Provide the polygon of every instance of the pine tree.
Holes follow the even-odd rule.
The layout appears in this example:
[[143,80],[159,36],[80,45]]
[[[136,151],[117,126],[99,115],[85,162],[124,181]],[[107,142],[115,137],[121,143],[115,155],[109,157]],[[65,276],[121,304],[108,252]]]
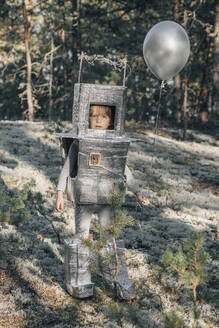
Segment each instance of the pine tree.
[[[120,264],[120,257],[118,252],[116,240],[119,236],[124,226],[133,224],[133,218],[128,215],[127,211],[121,209],[122,201],[122,197],[120,193],[116,191],[113,191],[111,199],[111,206],[113,214],[112,224],[103,227],[99,223],[95,222],[92,226],[92,232],[96,239],[94,239],[91,235],[87,238],[82,239],[83,244],[90,249],[91,254],[90,265],[91,270],[95,272],[101,271],[101,266],[110,266],[110,270],[113,276],[114,285],[116,290],[117,277]],[[106,251],[109,241],[112,241],[113,245],[113,252],[110,250]],[[98,266],[100,262],[100,267]]]
[[192,290],[194,304],[197,300],[197,287],[202,284],[206,283],[208,279],[206,272],[207,265],[210,260],[210,257],[208,253],[206,253],[203,247],[203,237],[197,233],[193,233],[187,241],[180,245],[176,254],[173,254],[172,250],[167,249],[162,256],[161,263],[163,263],[169,273],[176,273],[180,282]]

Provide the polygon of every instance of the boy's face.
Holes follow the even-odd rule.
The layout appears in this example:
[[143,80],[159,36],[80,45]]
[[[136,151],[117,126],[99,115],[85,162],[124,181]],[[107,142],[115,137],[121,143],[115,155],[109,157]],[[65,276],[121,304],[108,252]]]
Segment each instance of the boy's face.
[[100,108],[96,106],[92,106],[91,108],[89,120],[91,130],[92,129],[103,129],[101,130],[107,129],[110,125],[111,121],[111,117],[106,113],[106,109],[104,108]]

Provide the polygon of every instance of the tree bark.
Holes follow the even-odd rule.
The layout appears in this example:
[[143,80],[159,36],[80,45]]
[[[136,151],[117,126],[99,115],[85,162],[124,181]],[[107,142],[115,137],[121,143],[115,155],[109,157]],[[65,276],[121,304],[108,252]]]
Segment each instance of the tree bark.
[[214,102],[213,109],[215,113],[219,115],[219,5],[217,2],[216,7],[216,14],[215,27],[215,31],[214,31],[216,36],[215,38],[214,59],[214,72],[213,76],[214,84]]
[[28,0],[23,0],[23,7],[24,27],[24,39],[26,56],[27,72],[27,85],[26,89],[27,93],[28,115],[28,119],[29,121],[33,121],[34,117],[34,112],[33,97],[32,93],[31,76],[32,73],[30,48],[31,32],[31,16],[28,12],[27,10],[30,5],[30,1]]
[[184,121],[184,125],[183,138],[185,141],[187,133],[188,119],[187,105],[188,91],[188,84],[187,84],[188,82],[186,77],[184,84],[184,94],[183,107]]
[[72,23],[72,45],[73,65],[72,69],[74,84],[77,80],[77,57],[78,41],[78,37],[79,19],[78,4],[78,0],[72,0],[72,8],[73,12]]
[[62,45],[61,50],[62,61],[63,71],[63,84],[62,82],[63,88],[62,100],[60,103],[60,109],[59,113],[61,114],[61,119],[66,121],[68,114],[67,98],[66,95],[68,91],[68,69],[67,64],[68,54],[67,39],[66,41],[67,37],[66,28],[67,30],[66,21],[66,14],[67,14],[65,10],[65,0],[58,0],[58,2],[60,9],[61,16],[60,23],[60,37]]
[[[174,78],[175,91],[176,107],[176,115],[177,123],[180,123],[182,119],[181,110],[181,89],[180,91],[181,85],[181,81],[180,76],[178,73]],[[174,0],[174,20],[177,21],[179,20],[179,0]]]
[[50,70],[49,87],[49,116],[48,114],[49,118],[50,123],[52,119],[52,113],[53,101],[52,94],[53,78],[53,61],[54,45],[54,37],[52,32],[51,37],[51,46],[50,63]]
[[206,53],[206,57],[204,58],[205,64],[203,67],[202,74],[202,78],[200,87],[199,102],[198,111],[199,109],[199,119],[201,123],[207,123],[208,121],[208,99],[209,91],[208,93],[209,85],[209,61],[210,43],[209,38],[207,34],[206,34],[204,42],[204,47],[206,50],[205,55]]

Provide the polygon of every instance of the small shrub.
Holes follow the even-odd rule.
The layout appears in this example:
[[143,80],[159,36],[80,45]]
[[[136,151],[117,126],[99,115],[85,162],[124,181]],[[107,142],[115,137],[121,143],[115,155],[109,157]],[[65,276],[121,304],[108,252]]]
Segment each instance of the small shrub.
[[174,312],[166,312],[164,313],[165,321],[165,328],[183,328],[184,326],[184,320],[180,317]]
[[203,244],[203,237],[199,234],[193,233],[189,239],[179,246],[177,254],[173,254],[171,250],[167,249],[162,256],[161,263],[163,263],[169,273],[177,274],[180,282],[185,285],[192,290],[193,294],[193,300],[195,304],[197,300],[197,286],[206,283],[208,279],[206,272],[206,267],[210,259],[209,254],[204,251]]
[[117,320],[117,321],[121,320],[125,313],[124,314],[124,309],[122,304],[116,303],[110,303],[109,305],[105,307],[104,312],[106,316],[107,317],[112,320]]
[[[19,226],[30,214],[29,210],[27,208],[28,202],[26,201],[30,201],[31,195],[32,195],[31,190],[34,184],[34,180],[32,179],[29,183],[25,184],[21,190],[16,189],[8,191],[9,195],[6,194],[6,192],[0,194],[0,222],[6,223]],[[42,195],[40,199],[42,203]]]
[[137,307],[130,305],[118,303],[114,303],[112,302],[104,307],[104,312],[106,317],[112,320],[114,320],[118,322],[121,322],[122,319],[124,319],[134,324],[138,321],[138,317],[137,314],[139,310]]
[[18,211],[12,215],[14,216],[11,217],[10,223],[15,225],[18,226],[23,223],[24,220],[28,217],[29,217],[30,213],[28,210],[24,209],[20,210],[22,211]]
[[[97,222],[93,223],[91,230],[97,239],[94,240],[91,235],[87,238],[82,238],[82,243],[91,250],[90,265],[90,271],[98,271],[100,262],[107,265],[112,264],[112,272],[114,284],[116,287],[118,273],[119,269],[120,263],[116,241],[120,234],[124,226],[133,224],[133,218],[126,213],[128,212],[121,209],[122,201],[122,197],[120,192],[114,191],[111,197],[111,205],[113,216],[112,224],[103,227]],[[106,251],[106,247],[109,240],[112,240],[113,246],[113,250]]]
[[194,305],[193,310],[194,319],[197,320],[199,319],[201,314],[201,310],[195,306]]
[[10,209],[7,207],[5,206],[1,208],[0,217],[0,222],[7,223],[11,222],[10,221],[11,216]]
[[25,205],[22,199],[19,197],[15,198],[17,197],[13,197],[10,202],[12,210],[16,210],[21,209],[25,207]]
[[34,179],[30,179],[32,180],[28,183],[24,184],[23,188],[22,189],[22,198],[23,200],[27,200],[30,192],[31,192],[32,187],[36,184],[35,183]]
[[3,206],[6,202],[7,198],[4,194],[0,193],[0,206]]

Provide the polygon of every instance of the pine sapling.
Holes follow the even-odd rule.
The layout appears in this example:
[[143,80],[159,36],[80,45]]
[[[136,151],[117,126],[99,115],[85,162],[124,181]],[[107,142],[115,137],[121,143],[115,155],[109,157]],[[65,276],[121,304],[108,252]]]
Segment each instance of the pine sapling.
[[179,317],[177,313],[173,312],[166,312],[164,313],[165,321],[165,328],[181,328],[185,327],[185,324],[183,318]]
[[25,184],[21,190],[15,189],[10,191],[10,198],[9,196],[2,193],[0,193],[0,222],[2,222],[14,225],[20,225],[30,214],[26,207],[27,203],[25,202],[28,200],[28,196],[30,193],[30,188],[32,187],[33,183],[34,182],[30,182],[30,183]]
[[[96,238],[94,239],[90,234],[88,238],[82,238],[82,243],[91,250],[91,262],[90,266],[91,270],[98,270],[97,264],[101,258],[101,263],[104,263],[108,266],[113,267],[114,270],[110,269],[113,273],[114,287],[117,283],[117,279],[120,263],[117,245],[116,240],[119,236],[124,226],[133,224],[133,218],[128,215],[127,211],[121,209],[122,201],[122,197],[120,193],[114,190],[111,197],[111,205],[113,216],[112,223],[106,226],[102,226],[98,223],[94,222],[91,229],[93,234]],[[111,240],[113,245],[113,253],[109,251],[106,251],[109,240]]]
[[120,193],[115,191],[112,193],[111,202],[111,206],[113,213],[113,219],[111,235],[112,235],[113,246],[115,257],[115,270],[113,278],[114,282],[115,287],[116,286],[119,267],[120,263],[119,262],[118,250],[117,247],[116,240],[119,236],[123,227],[126,225],[132,225],[133,223],[133,219],[132,217],[128,215],[127,211],[121,209],[122,201],[122,197]]
[[179,282],[185,285],[192,290],[194,303],[198,302],[197,301],[197,286],[206,283],[208,279],[206,272],[206,267],[210,260],[209,254],[204,251],[203,244],[203,237],[197,233],[193,233],[188,240],[186,240],[183,244],[179,246],[177,254],[173,254],[171,250],[167,249],[162,256],[161,263],[163,263],[169,273],[177,273],[179,280]]

